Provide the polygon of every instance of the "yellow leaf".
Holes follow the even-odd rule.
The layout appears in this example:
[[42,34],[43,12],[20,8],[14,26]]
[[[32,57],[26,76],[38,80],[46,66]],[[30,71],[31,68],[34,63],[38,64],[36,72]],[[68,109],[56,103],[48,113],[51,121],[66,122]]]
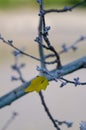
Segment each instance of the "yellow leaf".
[[32,80],[30,85],[25,89],[25,92],[31,92],[35,91],[38,92],[43,89],[44,91],[46,88],[49,84],[49,83],[46,77],[44,76],[38,76]]

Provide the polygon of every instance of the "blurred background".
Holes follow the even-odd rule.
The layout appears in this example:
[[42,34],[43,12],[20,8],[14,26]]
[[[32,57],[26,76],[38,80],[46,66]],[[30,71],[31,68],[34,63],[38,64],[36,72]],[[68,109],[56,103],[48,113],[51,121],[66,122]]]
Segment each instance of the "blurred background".
[[[25,48],[25,52],[37,57],[39,56],[38,51],[37,45],[34,41],[38,33],[39,15],[38,17],[39,10],[39,6],[36,0],[0,0],[0,34],[7,40],[13,40],[15,46],[19,48]],[[45,113],[43,108],[38,94],[34,92],[35,93],[30,93],[16,101],[12,104],[0,110],[0,130],[29,130],[27,129],[34,130],[42,130],[46,129],[53,130],[55,129]],[[74,123],[73,127],[69,130],[79,130],[79,124],[82,120],[86,121],[86,103],[85,105],[86,97],[86,86],[82,86],[76,87],[70,84],[63,88],[59,88],[59,83],[51,82],[47,89],[44,93],[46,102],[51,112],[55,119],[61,120],[73,121]],[[51,29],[49,34],[51,42],[58,52],[61,50],[61,45],[65,43],[69,46],[75,42],[81,35],[86,36],[86,5],[81,6],[75,9],[71,12],[55,14],[53,13],[46,15],[46,25],[51,26]],[[18,74],[11,69],[11,65],[15,64],[15,59],[12,53],[13,49],[0,41],[0,96],[1,96],[10,91],[18,87],[22,83],[19,81],[12,82],[11,79],[12,76],[18,76]],[[32,78],[38,74],[36,70],[36,66],[41,64],[40,63],[28,57],[24,56],[19,58],[19,63],[26,63],[26,67],[21,70],[26,81],[30,80]],[[67,53],[61,55],[61,60],[63,65],[86,55],[86,40],[78,44],[78,49],[75,53],[71,50]],[[44,7],[48,9],[51,8],[55,8],[59,9],[65,6],[74,4],[81,0],[44,0]],[[79,76],[82,82],[86,81],[86,75],[85,68],[69,75],[65,77],[71,80],[74,78]],[[12,116],[12,112],[17,112],[18,116],[13,120],[7,128],[3,128]],[[62,130],[67,130],[66,126],[62,126]],[[50,66],[51,70],[54,66]]]
[[[0,8],[4,9],[2,8],[6,9],[7,8],[12,8],[12,9],[17,7],[18,8],[24,7],[22,8],[26,7],[24,8],[29,7],[30,7],[34,5],[36,7],[37,7],[36,2],[36,0],[0,0]],[[53,7],[57,6],[56,7],[62,6],[67,4],[68,5],[72,5],[78,3],[76,2],[80,2],[80,0],[64,0],[58,1],[60,0],[53,0],[55,1],[51,0],[44,0],[45,7],[55,6]],[[86,4],[83,5],[85,8]]]

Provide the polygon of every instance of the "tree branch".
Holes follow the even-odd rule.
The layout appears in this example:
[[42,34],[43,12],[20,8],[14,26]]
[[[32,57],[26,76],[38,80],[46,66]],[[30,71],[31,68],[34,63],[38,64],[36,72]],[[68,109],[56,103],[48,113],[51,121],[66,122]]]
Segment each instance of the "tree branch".
[[41,99],[41,102],[44,107],[45,110],[48,116],[52,122],[54,126],[57,130],[61,130],[60,129],[56,122],[55,121],[55,120],[51,114],[47,106],[46,105],[44,98],[44,97],[41,91],[40,90],[39,95]]
[[[42,29],[43,31],[43,17],[45,17],[40,15],[39,25],[38,30],[38,36],[40,39],[40,43],[38,47],[39,47],[39,55],[41,60],[40,64],[41,62],[41,67],[46,68],[46,64],[44,63],[45,61],[44,51],[42,46],[43,42]],[[39,5],[40,9],[40,13],[42,9],[43,11],[43,0],[41,0]]]
[[72,6],[71,7],[67,6],[62,9],[54,9],[44,10],[43,16],[44,15],[45,15],[49,13],[59,13],[71,11],[75,8],[79,6],[81,6],[81,5],[86,3],[86,0],[82,0],[84,1],[79,2]]
[[[51,72],[52,74],[61,72],[61,75],[60,76],[68,75],[69,74],[82,68],[86,68],[85,66],[86,64],[86,56],[83,57],[72,62],[66,65],[62,66],[62,68],[55,70],[57,69],[52,70]],[[52,77],[49,76],[48,78],[47,76],[48,80],[50,80],[51,82],[52,78]],[[57,76],[57,78],[58,78],[58,77]]]
[[[25,95],[28,93],[25,93],[24,89],[25,91],[25,87],[26,88],[30,85],[31,81],[29,81],[23,84],[17,88],[8,93],[1,97],[0,98],[0,108],[2,108],[6,106],[11,104],[13,102]],[[86,63],[86,56],[84,57],[83,57],[68,64],[63,66],[59,69],[55,69],[49,72],[52,74],[55,74],[59,72],[60,71],[61,72],[61,76],[67,75],[73,72],[85,67]],[[53,77],[52,77],[48,75],[46,75],[46,78],[50,81],[54,80]],[[58,75],[57,78],[59,78]]]

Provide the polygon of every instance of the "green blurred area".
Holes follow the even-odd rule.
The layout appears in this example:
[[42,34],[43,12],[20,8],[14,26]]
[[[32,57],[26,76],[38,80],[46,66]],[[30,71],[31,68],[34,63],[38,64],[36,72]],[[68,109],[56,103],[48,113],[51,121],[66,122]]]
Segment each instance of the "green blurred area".
[[[1,9],[5,8],[3,9],[8,8],[13,8],[18,7],[16,8],[25,7],[29,7],[34,6],[36,8],[37,7],[37,3],[36,0],[0,0],[0,7]],[[62,6],[71,5],[81,1],[82,0],[44,0],[45,7],[49,7],[53,6],[57,7],[55,6],[59,7],[57,6]],[[86,7],[86,4],[85,5]]]
[[0,0],[0,8],[2,9],[5,8],[3,9],[8,8],[6,9],[10,8],[14,8],[16,7],[19,8],[21,7],[32,6],[30,5],[34,6],[32,5],[37,3],[31,0]]

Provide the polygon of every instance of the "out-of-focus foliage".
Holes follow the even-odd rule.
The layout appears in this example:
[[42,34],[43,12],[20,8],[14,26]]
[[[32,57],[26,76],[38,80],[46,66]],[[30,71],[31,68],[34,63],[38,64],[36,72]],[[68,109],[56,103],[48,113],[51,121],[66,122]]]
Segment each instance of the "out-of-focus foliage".
[[7,8],[7,9],[11,8],[15,8],[26,7],[30,7],[31,6],[36,7],[36,0],[0,0],[0,7],[1,9],[5,8],[3,9]]
[[[81,1],[82,0],[44,0],[45,5],[50,6],[50,7],[55,6],[55,7],[58,6],[56,7],[60,6],[73,5]],[[86,4],[85,5],[86,7]]]
[[52,5],[56,6],[60,6],[65,5],[71,3],[68,1],[72,1],[70,0],[44,0],[44,3],[48,6],[52,6]]
[[[13,8],[18,7],[16,8],[23,7],[31,7],[31,6],[36,8],[37,7],[36,0],[0,0],[0,8]],[[81,1],[82,0],[44,0],[44,2],[46,6],[47,7],[51,7],[55,6],[56,7],[60,6],[71,5]]]
[[[67,0],[69,4],[75,4],[81,1],[82,0]],[[86,4],[82,5],[85,6],[86,6]]]

